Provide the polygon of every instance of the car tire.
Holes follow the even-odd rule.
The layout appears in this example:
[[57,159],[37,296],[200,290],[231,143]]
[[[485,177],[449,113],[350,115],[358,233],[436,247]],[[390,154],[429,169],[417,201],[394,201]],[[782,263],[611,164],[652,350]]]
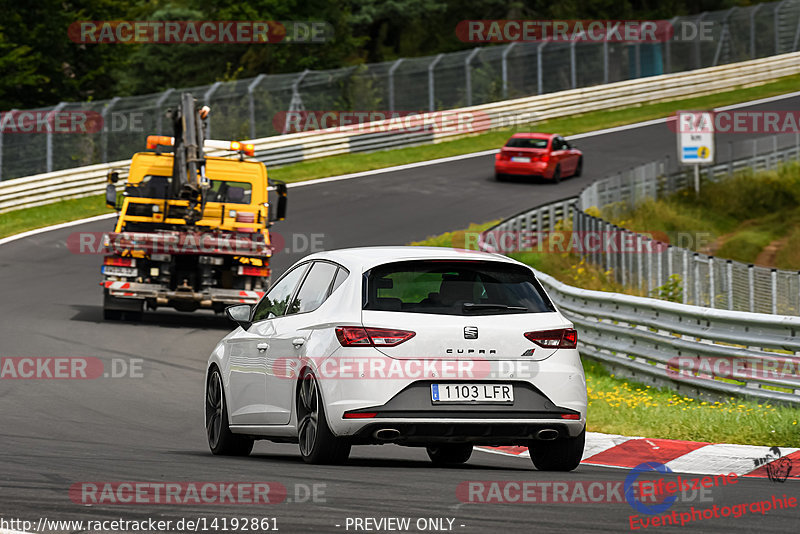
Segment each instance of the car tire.
[[458,443],[456,444],[448,444],[434,445],[426,447],[427,453],[431,461],[436,465],[456,465],[466,463],[472,455],[473,447],[471,443],[462,444]]
[[561,182],[561,171],[560,166],[557,166],[554,171],[551,179],[553,183],[557,184]]
[[215,455],[238,456],[248,456],[253,449],[254,439],[234,434],[230,430],[225,397],[221,374],[218,368],[214,367],[211,371],[206,385],[205,400],[205,413],[206,433],[210,450]]
[[310,371],[301,376],[297,393],[297,426],[299,449],[304,462],[312,464],[340,464],[345,462],[349,456],[351,445],[347,440],[335,436],[327,423],[324,406],[319,391],[315,377]]
[[539,441],[535,442],[529,446],[529,451],[532,462],[537,469],[541,471],[571,471],[579,466],[584,450],[585,442],[585,427],[578,436],[558,439],[551,441]]
[[582,174],[583,158],[581,157],[583,156],[579,157],[577,165],[574,174],[575,177],[580,177]]

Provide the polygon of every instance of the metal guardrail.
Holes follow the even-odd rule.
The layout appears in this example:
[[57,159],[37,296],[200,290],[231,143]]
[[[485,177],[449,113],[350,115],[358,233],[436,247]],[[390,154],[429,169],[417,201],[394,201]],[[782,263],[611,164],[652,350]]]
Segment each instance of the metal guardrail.
[[[675,74],[657,76],[562,92],[440,112],[469,118],[471,129],[442,127],[442,121],[436,126],[424,126],[426,118],[422,115],[409,129],[409,123],[389,120],[331,130],[323,130],[263,138],[250,141],[255,145],[256,157],[271,167],[328,156],[434,143],[516,124],[523,124],[598,110],[611,109],[650,102],[712,93],[741,86],[758,84],[800,72],[800,53],[791,53],[778,56]],[[40,205],[67,198],[74,198],[102,193],[106,184],[104,177],[108,170],[124,168],[129,164],[129,159],[110,163],[53,172],[0,182],[0,212]],[[420,124],[419,132],[413,125]]]
[[[558,307],[579,331],[579,349],[582,355],[603,363],[618,374],[649,384],[668,387],[696,397],[750,397],[765,401],[800,405],[800,359],[797,355],[800,350],[800,317],[789,317],[711,309],[633,296],[581,289],[564,284],[543,273],[536,274]],[[726,380],[714,378],[713,373],[723,369]]]

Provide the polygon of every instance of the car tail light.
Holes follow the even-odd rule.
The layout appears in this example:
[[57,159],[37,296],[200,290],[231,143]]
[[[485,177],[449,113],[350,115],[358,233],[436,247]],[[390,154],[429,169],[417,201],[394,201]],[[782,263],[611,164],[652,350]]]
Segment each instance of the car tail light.
[[266,267],[240,266],[239,266],[238,270],[238,274],[242,276],[254,276],[265,277],[269,275],[269,269]]
[[373,418],[378,414],[375,412],[348,412],[350,413],[345,413],[343,417],[346,419],[358,419]]
[[579,420],[580,418],[580,414],[561,414],[561,419],[570,420]]
[[410,339],[415,336],[415,332],[395,329],[352,327],[337,327],[335,331],[340,344],[345,347],[354,346],[391,347],[396,346]]
[[527,332],[523,335],[531,341],[544,348],[565,349],[574,349],[577,345],[577,330],[569,328],[563,329],[532,332]]
[[104,265],[112,266],[131,267],[135,267],[136,263],[135,259],[131,258],[127,258],[111,256],[106,256],[104,259]]
[[541,161],[546,163],[549,162],[550,158],[550,155],[548,154],[544,154],[539,157],[539,158]]

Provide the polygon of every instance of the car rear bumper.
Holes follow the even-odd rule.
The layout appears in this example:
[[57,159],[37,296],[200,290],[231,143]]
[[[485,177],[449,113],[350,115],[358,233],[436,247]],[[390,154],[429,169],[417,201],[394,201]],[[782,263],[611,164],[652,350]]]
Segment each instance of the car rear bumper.
[[547,163],[539,162],[521,163],[501,160],[495,162],[495,172],[498,174],[502,174],[526,176],[533,176],[546,177],[551,175]]
[[532,442],[578,436],[585,426],[585,421],[527,420],[498,422],[494,420],[461,421],[426,419],[417,421],[399,420],[384,420],[367,424],[351,437],[351,443],[358,444],[393,443],[402,445],[421,446],[436,443],[450,443],[469,442],[475,445],[497,446],[506,445],[528,446]]

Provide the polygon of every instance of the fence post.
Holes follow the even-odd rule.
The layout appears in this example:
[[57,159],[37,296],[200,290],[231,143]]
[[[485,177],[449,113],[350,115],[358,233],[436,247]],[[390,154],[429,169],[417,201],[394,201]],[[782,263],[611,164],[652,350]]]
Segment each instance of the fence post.
[[757,4],[752,10],[750,14],[750,59],[756,59],[756,43],[755,38],[756,26],[755,28],[756,20],[756,15],[760,8],[761,8],[762,4]]
[[727,260],[727,270],[728,286],[727,290],[728,294],[728,309],[733,311],[734,307],[733,276],[733,264],[732,260]]
[[265,74],[259,74],[247,87],[248,94],[249,120],[250,139],[256,139],[255,113],[254,90],[266,76]]
[[[52,129],[48,129],[46,136],[46,172],[52,172],[53,168],[53,134]],[[48,121],[56,114],[68,104],[65,102],[60,102],[56,107],[47,114]]]
[[537,84],[538,94],[543,94],[543,79],[542,56],[542,51],[544,47],[549,41],[544,41],[537,46]]
[[[218,81],[213,84],[210,87],[206,92],[203,99],[205,104],[210,107],[211,105],[211,98],[216,91],[222,83],[221,81]],[[206,122],[206,132],[205,134],[206,138],[211,138],[211,118],[214,114],[210,114]]]
[[576,41],[572,40],[570,43],[570,62],[571,70],[570,68],[571,84],[571,88],[574,89],[577,87],[576,62],[576,56],[575,51]]
[[786,0],[782,0],[778,5],[773,12],[773,21],[774,39],[774,43],[775,47],[774,54],[777,55],[780,53],[779,24],[780,22],[779,17],[779,13],[780,9],[784,4]]
[[155,105],[156,111],[156,133],[161,136],[164,132],[162,130],[162,120],[164,115],[161,111],[161,107],[163,104],[171,95],[175,90],[174,88],[169,88],[163,92],[157,100]]
[[608,84],[610,79],[609,72],[609,51],[608,40],[604,38],[603,45],[603,70],[604,74],[603,83]]
[[471,63],[474,58],[480,50],[480,48],[476,47],[470,53],[465,60],[466,91],[466,102],[467,106],[472,106],[472,96],[471,73]]
[[[393,63],[388,72],[389,96],[389,111],[394,112],[395,106],[395,96],[394,77],[394,73],[399,66],[401,65],[405,58],[400,58]],[[467,80],[469,80],[469,73],[467,76]],[[469,95],[468,98],[472,98]]]
[[700,45],[702,40],[700,37],[700,30],[703,19],[709,14],[705,11],[697,18],[696,23],[698,27],[698,34],[695,39],[694,53],[695,59],[695,68],[698,69],[702,68],[701,57],[701,49]]
[[754,265],[749,263],[748,268],[748,282],[749,304],[749,311],[754,313],[755,309],[755,304],[754,281]]
[[109,131],[109,122],[107,119],[108,114],[120,99],[118,96],[111,99],[104,107],[101,113],[102,123],[101,162],[105,163],[108,162],[108,156],[107,152]]
[[715,285],[714,268],[714,260],[713,256],[708,256],[709,274],[709,300],[711,309],[715,308],[715,290],[714,283]]
[[772,314],[777,314],[777,269],[773,268],[771,271],[771,304]]
[[728,20],[731,15],[737,8],[734,6],[726,12],[722,20],[722,27],[720,33],[720,37],[716,52],[715,53],[713,61],[712,66],[717,66],[721,55],[722,48],[726,38],[729,38],[729,29]]
[[508,76],[507,61],[507,57],[513,48],[518,42],[514,41],[507,45],[502,54],[502,93],[504,98],[508,98]]
[[438,64],[444,55],[443,53],[439,53],[428,66],[428,82],[429,104],[429,111],[433,112],[435,109],[435,88],[434,73],[436,65]]
[[[665,60],[664,73],[667,74],[671,73],[671,41],[672,37],[669,39],[665,40],[664,44],[665,46]],[[677,15],[670,20],[670,27],[674,29],[677,34],[677,29],[675,24],[678,19]]]

